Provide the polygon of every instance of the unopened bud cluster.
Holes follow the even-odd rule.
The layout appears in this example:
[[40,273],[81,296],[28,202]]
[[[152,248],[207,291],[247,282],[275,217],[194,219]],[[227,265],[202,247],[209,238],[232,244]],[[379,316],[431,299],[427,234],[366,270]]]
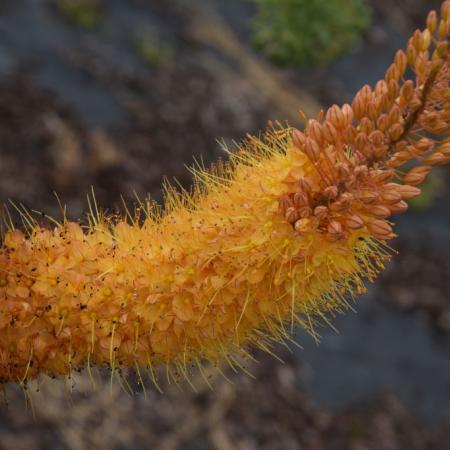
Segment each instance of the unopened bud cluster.
[[[434,165],[441,165],[450,163],[450,140],[447,136],[450,116],[449,104],[450,94],[448,87],[448,26],[447,11],[449,3],[445,2],[442,8],[442,20],[438,23],[435,11],[429,14],[426,29],[422,32],[416,31],[410,40],[406,52],[398,51],[383,80],[378,81],[374,89],[366,85],[356,95],[351,105],[333,106],[316,120],[309,120],[304,132],[294,129],[292,133],[293,147],[289,150],[306,155],[314,169],[308,174],[301,176],[292,186],[292,191],[280,200],[280,211],[299,234],[314,229],[331,241],[346,239],[352,231],[364,228],[375,238],[386,241],[394,235],[388,218],[393,214],[406,211],[408,206],[406,201],[419,195],[421,191],[417,186],[424,181]],[[415,80],[402,81],[408,69],[416,75]],[[405,172],[400,169],[413,163],[413,167]]]

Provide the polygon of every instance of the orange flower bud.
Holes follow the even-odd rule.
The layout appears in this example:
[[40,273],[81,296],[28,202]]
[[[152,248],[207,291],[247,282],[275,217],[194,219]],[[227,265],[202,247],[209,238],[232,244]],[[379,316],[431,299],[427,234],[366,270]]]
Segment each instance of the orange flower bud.
[[380,146],[384,143],[385,139],[385,135],[379,130],[374,130],[369,136],[369,140],[372,144],[376,146]]
[[412,97],[414,90],[414,84],[412,80],[407,80],[403,85],[400,91],[400,96],[406,103],[409,102]]
[[376,192],[368,190],[361,192],[358,196],[358,197],[363,203],[368,204],[374,203],[379,198],[379,194]]
[[369,207],[369,212],[378,218],[385,218],[390,216],[391,212],[389,208],[383,205],[374,205]]
[[285,217],[288,223],[294,223],[300,218],[299,213],[297,209],[293,207],[290,207],[286,210]]
[[431,43],[431,34],[429,30],[427,29],[425,29],[422,33],[420,40],[419,47],[420,51],[426,51],[430,45]]
[[396,123],[389,128],[389,134],[392,140],[396,141],[397,140],[402,136],[403,132],[404,131],[403,126],[398,123]]
[[377,183],[384,183],[387,181],[391,180],[395,175],[395,171],[391,169],[387,169],[383,170],[379,169],[380,170],[372,170],[370,174],[373,181]]
[[446,21],[450,20],[450,1],[447,0],[443,2],[441,6],[441,10],[440,13],[443,21],[444,20]]
[[317,219],[321,221],[327,218],[328,216],[329,211],[327,207],[325,206],[317,206],[314,210],[314,216],[318,218]]
[[367,226],[369,230],[374,236],[375,237],[379,239],[387,239],[391,237],[393,233],[392,232],[392,227],[386,221],[377,219],[376,220],[368,221]]
[[337,129],[342,129],[346,126],[346,121],[343,113],[341,109],[338,105],[334,105],[330,108],[329,108],[326,114],[326,119],[332,123]]
[[407,58],[405,53],[401,50],[400,50],[396,53],[394,61],[400,75],[401,77],[405,73],[407,66]]
[[292,132],[292,139],[293,143],[297,148],[302,149],[304,148],[306,141],[306,136],[302,132],[295,128],[294,128]]
[[448,158],[444,154],[440,152],[436,152],[427,158],[424,159],[424,163],[431,165],[431,166],[436,165],[444,165],[448,163]]
[[319,146],[322,146],[324,141],[322,132],[322,128],[321,124],[317,121],[313,119],[309,119],[307,123],[307,128],[308,134],[311,138],[315,140]]
[[309,206],[305,206],[305,207],[300,208],[299,213],[300,218],[307,218],[311,216],[312,214],[312,210]]
[[403,200],[408,200],[416,197],[421,194],[421,190],[418,188],[413,186],[407,185],[399,185],[398,190]]
[[405,175],[404,179],[403,179],[406,184],[414,186],[417,185],[421,184],[426,179],[427,175],[431,172],[432,168],[427,166],[421,166],[412,169]]
[[307,206],[309,206],[309,200],[307,195],[303,192],[298,192],[294,194],[293,198],[293,202],[295,206],[295,207],[300,208]]
[[312,139],[308,136],[306,139],[304,150],[305,153],[311,161],[312,162],[317,162],[320,157],[320,148],[316,141]]
[[353,215],[345,219],[345,226],[350,229],[354,230],[362,228],[364,226],[364,222],[362,218],[357,215]]
[[334,199],[337,197],[338,193],[338,188],[335,186],[330,186],[326,188],[325,188],[323,192],[324,196],[330,199]]
[[342,107],[342,111],[344,118],[345,123],[347,126],[352,124],[353,119],[354,117],[354,113],[352,107],[348,104],[344,104]]
[[393,204],[397,203],[402,200],[402,196],[401,195],[396,189],[386,189],[381,193],[380,197],[383,202],[384,203],[389,204]]
[[426,22],[427,28],[432,35],[436,30],[437,26],[437,15],[435,10],[429,12]]
[[329,237],[333,240],[338,240],[342,238],[344,234],[343,232],[343,228],[341,223],[337,221],[331,221],[329,225],[328,226],[328,233]]
[[408,204],[404,201],[403,200],[401,201],[391,205],[389,205],[389,209],[390,209],[392,213],[404,213],[408,208]]
[[322,128],[322,132],[325,140],[329,143],[334,144],[338,139],[338,134],[336,130],[336,129],[331,122],[326,121],[323,126]]

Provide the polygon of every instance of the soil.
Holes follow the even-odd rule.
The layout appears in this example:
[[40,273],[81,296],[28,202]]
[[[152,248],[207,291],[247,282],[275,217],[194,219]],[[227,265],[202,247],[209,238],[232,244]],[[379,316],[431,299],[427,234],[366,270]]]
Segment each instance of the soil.
[[[58,216],[60,210],[54,192],[68,208],[69,217],[79,217],[86,209],[85,197],[93,185],[99,204],[110,210],[121,207],[121,195],[129,204],[136,196],[162,200],[161,186],[165,176],[188,187],[192,179],[184,166],[193,164],[193,158],[206,164],[225,156],[216,138],[231,146],[248,132],[255,133],[264,128],[268,118],[289,119],[291,123],[301,125],[291,103],[314,115],[321,106],[348,101],[357,89],[380,78],[393,55],[415,28],[421,26],[427,10],[440,2],[423,0],[372,0],[373,26],[351,51],[327,67],[306,70],[274,68],[251,48],[249,23],[255,6],[243,0],[211,1],[110,0],[102,2],[104,12],[99,26],[89,30],[76,26],[60,14],[52,0],[3,0],[0,5],[0,201],[11,199],[41,213]],[[351,314],[336,320],[340,334],[324,329],[321,346],[300,332],[298,338],[305,350],[289,353],[281,348],[276,353],[285,360],[284,364],[266,355],[257,355],[259,362],[250,367],[256,379],[226,371],[231,383],[218,376],[213,377],[214,391],[197,379],[197,393],[183,382],[183,390],[168,385],[164,396],[152,389],[129,396],[116,380],[110,390],[108,376],[92,391],[86,374],[77,378],[75,391],[68,393],[73,382],[49,381],[24,396],[20,388],[7,387],[9,406],[0,406],[0,449],[219,449],[441,450],[450,449],[450,310],[448,278],[450,271],[450,213],[447,207],[450,183],[445,182],[437,200],[399,220],[397,231],[402,238],[392,244],[399,252],[376,287],[355,306],[360,317]],[[34,397],[35,419],[24,399]]]

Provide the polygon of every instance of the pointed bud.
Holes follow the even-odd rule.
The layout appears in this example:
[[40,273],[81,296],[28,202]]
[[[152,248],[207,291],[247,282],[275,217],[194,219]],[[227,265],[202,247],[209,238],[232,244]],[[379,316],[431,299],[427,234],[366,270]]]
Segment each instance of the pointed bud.
[[431,34],[435,34],[433,33],[436,31],[437,25],[437,16],[436,11],[432,10],[428,15],[426,23],[427,27],[427,28]]
[[283,215],[285,215],[287,210],[289,207],[293,206],[292,203],[291,199],[286,195],[281,198],[279,202],[279,212]]
[[312,210],[309,206],[305,206],[305,207],[300,208],[299,212],[300,218],[309,218],[312,214]]
[[425,52],[429,47],[431,43],[431,34],[429,30],[427,29],[426,29],[422,32],[419,44],[419,47],[420,51]]
[[321,221],[327,218],[328,216],[329,211],[327,207],[325,206],[317,206],[314,210],[314,216],[318,218],[317,219]]
[[450,20],[450,1],[447,0],[443,2],[443,3],[441,6],[441,16],[444,21]]
[[431,165],[444,165],[447,163],[448,159],[444,154],[440,152],[436,152],[424,160],[424,163]]
[[364,222],[362,218],[357,215],[353,215],[345,219],[345,226],[350,229],[355,230],[362,228],[364,226]]
[[407,185],[399,185],[398,190],[403,200],[408,200],[416,197],[420,195],[421,191],[422,190],[418,188],[413,186]]
[[374,236],[375,237],[379,239],[388,239],[392,237],[393,237],[392,228],[386,221],[382,220],[374,220],[369,222],[368,222],[367,226],[369,230]]
[[379,194],[376,192],[367,190],[362,192],[361,192],[358,197],[363,203],[368,204],[374,203],[379,198]]
[[326,188],[325,188],[323,192],[324,196],[329,199],[334,199],[337,197],[338,193],[338,188],[335,186],[330,186]]
[[293,207],[289,207],[286,211],[285,216],[286,221],[293,224],[294,223],[300,218],[297,209]]
[[388,204],[393,204],[397,203],[402,200],[402,196],[401,195],[396,189],[386,189],[381,193],[380,197],[383,203]]
[[303,149],[305,145],[306,141],[306,136],[302,132],[295,128],[294,128],[292,132],[292,141],[294,145],[295,146],[300,149]]
[[390,209],[392,213],[405,213],[408,208],[408,204],[404,201],[403,200],[395,204],[389,206],[389,210]]
[[341,223],[337,221],[331,221],[329,225],[328,226],[328,234],[332,241],[338,240],[342,238],[344,234],[343,232],[343,228]]
[[419,166],[421,167],[416,167],[412,169],[407,173],[403,179],[404,182],[409,185],[415,186],[420,184],[424,182],[429,173],[431,172],[432,168],[427,166]]
[[389,128],[389,134],[392,140],[396,141],[397,140],[402,136],[404,129],[402,125],[399,124],[401,123],[396,123]]
[[394,61],[400,75],[401,77],[405,73],[407,66],[407,57],[405,53],[401,50],[400,50],[396,53]]
[[342,107],[342,112],[344,117],[345,125],[347,126],[352,124],[354,116],[354,113],[352,107],[348,104],[344,104]]
[[309,206],[309,200],[307,195],[303,192],[298,192],[294,194],[293,201],[295,207],[300,208],[307,206]]
[[322,128],[322,132],[325,140],[329,143],[331,144],[335,144],[337,142],[338,138],[338,134],[335,127],[334,127],[332,123],[327,121],[328,122],[325,122]]
[[307,131],[309,136],[316,141],[319,146],[322,146],[324,142],[322,131],[322,128],[321,124],[317,121],[313,119],[309,119],[307,123]]
[[370,213],[374,215],[375,217],[380,218],[384,218],[388,217],[392,214],[391,213],[390,209],[383,205],[374,205],[370,207]]
[[319,160],[320,156],[320,148],[316,141],[315,140],[310,138],[311,137],[307,137],[306,140],[305,144],[304,151],[307,156],[311,161],[311,162],[315,162]]
[[346,121],[343,113],[341,109],[338,105],[333,105],[332,107],[327,110],[326,117],[327,121],[329,121],[338,129],[342,129],[346,126]]

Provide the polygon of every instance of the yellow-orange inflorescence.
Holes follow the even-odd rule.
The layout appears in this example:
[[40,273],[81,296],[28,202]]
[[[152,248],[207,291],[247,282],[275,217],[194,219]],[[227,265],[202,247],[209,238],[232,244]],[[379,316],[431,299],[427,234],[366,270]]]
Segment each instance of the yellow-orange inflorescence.
[[[213,169],[195,171],[197,183],[193,193],[178,194],[170,189],[163,214],[156,207],[141,205],[146,215],[142,220],[108,217],[94,211],[85,230],[77,223],[66,221],[49,230],[38,226],[24,212],[24,219],[30,226],[27,234],[12,228],[6,233],[0,253],[0,382],[24,382],[41,374],[58,375],[93,364],[109,366],[113,372],[121,368],[148,369],[153,378],[158,365],[165,364],[171,377],[188,376],[191,366],[201,366],[203,361],[227,360],[233,367],[240,364],[236,355],[248,356],[245,348],[252,345],[270,352],[273,342],[286,340],[297,323],[314,333],[316,323],[350,307],[353,296],[364,291],[364,280],[373,280],[390,253],[383,243],[394,236],[389,216],[407,209],[405,201],[421,193],[416,186],[424,180],[433,165],[450,163],[449,122],[450,118],[449,49],[450,1],[445,1],[439,21],[435,12],[429,14],[426,31],[417,31],[410,40],[406,53],[399,51],[384,78],[372,89],[367,85],[357,93],[352,105],[334,106],[315,120],[309,120],[304,132],[277,124],[261,138],[249,137],[237,151],[230,154],[229,162]],[[406,173],[399,168],[416,160]],[[404,80],[411,68],[414,79]]]

